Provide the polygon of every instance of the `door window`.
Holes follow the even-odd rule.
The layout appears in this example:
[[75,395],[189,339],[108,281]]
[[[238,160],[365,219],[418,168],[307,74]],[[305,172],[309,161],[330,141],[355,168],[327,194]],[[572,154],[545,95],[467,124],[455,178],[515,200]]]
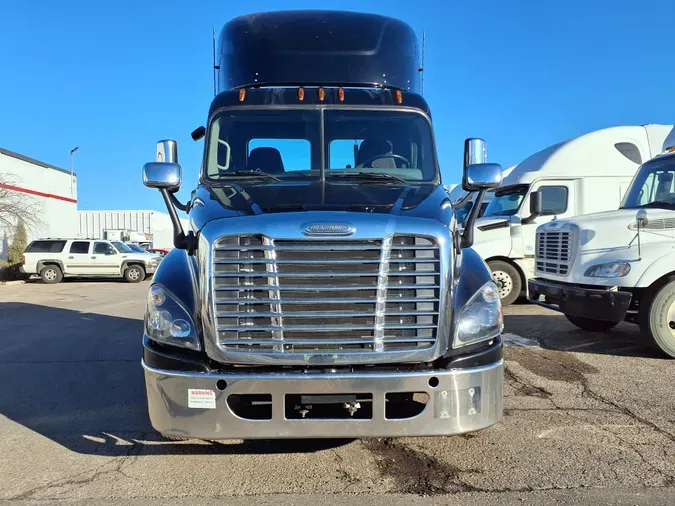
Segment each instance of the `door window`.
[[94,254],[101,255],[114,254],[115,252],[111,245],[109,243],[101,242],[96,242],[94,245]]
[[86,241],[76,241],[71,244],[70,250],[70,254],[87,254],[89,250],[89,245],[90,243]]
[[551,215],[562,214],[567,211],[568,201],[568,188],[564,186],[546,186],[538,188],[542,196],[542,215]]

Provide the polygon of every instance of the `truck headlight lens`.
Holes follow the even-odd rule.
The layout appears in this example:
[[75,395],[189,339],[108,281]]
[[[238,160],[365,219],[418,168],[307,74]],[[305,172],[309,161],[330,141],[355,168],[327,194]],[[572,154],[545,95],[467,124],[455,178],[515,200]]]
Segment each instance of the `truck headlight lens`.
[[586,271],[585,276],[588,277],[594,277],[613,278],[626,276],[630,271],[630,264],[623,262],[616,262],[612,263],[599,264],[591,267]]
[[494,338],[503,331],[503,316],[501,303],[497,287],[494,282],[489,281],[479,290],[472,297],[462,310],[457,320],[453,342],[453,348],[459,347]]
[[194,323],[188,312],[176,297],[165,288],[155,283],[150,288],[147,299],[145,319],[145,333],[151,339],[169,345],[177,346],[200,351],[201,347]]

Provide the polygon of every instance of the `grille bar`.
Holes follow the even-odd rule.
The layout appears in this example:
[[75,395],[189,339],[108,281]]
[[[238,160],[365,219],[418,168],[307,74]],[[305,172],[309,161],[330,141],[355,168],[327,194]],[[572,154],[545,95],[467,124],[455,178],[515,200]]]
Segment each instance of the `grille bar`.
[[389,350],[399,351],[428,349],[436,343],[439,314],[440,288],[440,250],[435,240],[427,237],[392,235],[383,239],[357,240],[282,240],[254,234],[222,237],[215,242],[213,263],[215,325],[219,347],[254,354],[258,352],[322,351],[335,354],[355,352],[378,353]]
[[[341,324],[339,325],[322,325],[318,327],[312,325],[302,326],[263,326],[259,325],[251,326],[247,325],[243,326],[222,326],[217,327],[217,331],[253,331],[251,330],[272,331],[283,330],[290,331],[332,332],[346,330],[373,330],[373,325],[347,325]],[[436,325],[387,325],[385,329],[433,329]]]
[[[360,277],[379,277],[380,273],[376,272],[371,273],[365,272],[353,272],[331,273],[301,272],[285,272],[282,277],[289,278],[334,278],[339,277],[343,278]],[[270,272],[259,272],[242,271],[233,273],[223,273],[221,272],[216,274],[216,278],[230,278],[253,277],[270,277]],[[397,272],[394,276],[436,276],[441,274],[435,271],[416,271],[414,272]]]
[[[278,285],[234,285],[230,286],[216,286],[215,291],[238,291],[261,290],[278,290],[283,288]],[[284,286],[283,291],[334,291],[339,290],[334,287],[324,286]],[[413,285],[396,285],[388,289],[403,290],[436,289],[441,287],[437,284],[427,284],[422,283]],[[346,290],[350,291],[369,290],[373,290],[374,285],[370,286],[342,286],[338,289],[342,291]]]
[[[283,305],[290,304],[314,304],[318,305],[329,304],[372,304],[375,302],[371,299],[349,299],[345,300],[323,299],[283,299]],[[281,303],[282,299],[254,299],[216,299],[216,304],[272,304]],[[424,298],[389,298],[387,303],[408,303],[439,302],[438,298]],[[389,314],[394,314],[390,312]]]
[[[282,316],[290,318],[300,318],[305,317],[318,318],[341,318],[346,316],[353,317],[371,317],[376,316],[376,312],[359,312],[339,311],[332,312],[304,312],[300,313],[284,312]],[[281,313],[263,313],[241,312],[237,313],[223,312],[219,312],[216,316],[220,318],[269,318],[281,316]],[[385,316],[427,316],[436,315],[436,312],[418,312],[414,311],[396,312],[388,311]]]

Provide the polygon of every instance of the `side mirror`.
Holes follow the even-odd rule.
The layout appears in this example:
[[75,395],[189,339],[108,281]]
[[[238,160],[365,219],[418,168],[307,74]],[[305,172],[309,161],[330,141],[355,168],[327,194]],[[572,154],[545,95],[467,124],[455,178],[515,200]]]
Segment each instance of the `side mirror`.
[[487,163],[487,145],[485,140],[480,138],[469,138],[465,140],[464,147],[464,159],[463,168],[466,169],[469,165]]
[[186,235],[177,214],[176,207],[187,212],[188,207],[178,201],[175,194],[180,188],[182,176],[182,170],[178,162],[177,143],[173,140],[162,140],[157,143],[155,162],[146,163],[143,168],[143,182],[145,186],[158,189],[163,198],[171,219],[174,236],[174,247],[187,250],[189,255],[193,255],[196,249],[196,243],[194,235],[191,231]]
[[156,162],[178,163],[178,157],[177,142],[174,140],[160,140],[157,144]]
[[538,217],[543,213],[542,194],[540,191],[534,191],[530,193],[529,200],[530,214],[528,217],[521,220],[521,224],[527,224],[531,223]]
[[465,191],[475,192],[481,190],[487,190],[497,188],[502,182],[502,169],[501,165],[493,163],[476,163],[466,167],[463,174],[462,187]]
[[182,172],[181,166],[177,163],[161,162],[149,162],[144,165],[143,170],[143,181],[144,185],[151,188],[164,189],[172,192],[178,190],[181,184]]

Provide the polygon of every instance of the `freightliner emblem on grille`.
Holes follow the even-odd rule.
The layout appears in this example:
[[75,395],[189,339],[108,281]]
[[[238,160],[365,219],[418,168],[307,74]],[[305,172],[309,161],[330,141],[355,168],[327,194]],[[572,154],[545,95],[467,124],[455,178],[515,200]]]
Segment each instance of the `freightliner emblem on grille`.
[[305,226],[303,230],[303,234],[309,236],[348,236],[354,234],[355,230],[352,226],[345,224],[323,223],[312,223]]

